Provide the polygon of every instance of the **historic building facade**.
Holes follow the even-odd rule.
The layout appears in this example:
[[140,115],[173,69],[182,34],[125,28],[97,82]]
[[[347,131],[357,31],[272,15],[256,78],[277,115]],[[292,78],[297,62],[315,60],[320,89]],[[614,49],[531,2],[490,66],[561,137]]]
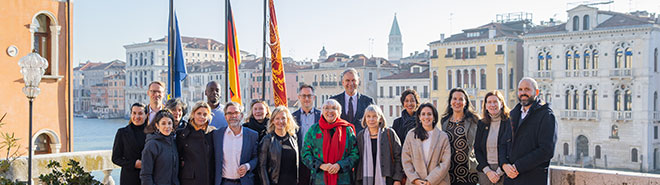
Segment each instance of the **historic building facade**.
[[553,160],[561,164],[647,171],[660,170],[660,140],[658,140],[658,128],[660,121],[658,98],[660,75],[658,71],[658,49],[660,45],[660,26],[658,19],[643,12],[623,13],[603,11],[587,6],[581,5],[567,11],[569,20],[563,24],[535,28],[524,35],[524,68],[526,76],[532,76],[539,82],[541,98],[549,102],[558,118],[558,139]]

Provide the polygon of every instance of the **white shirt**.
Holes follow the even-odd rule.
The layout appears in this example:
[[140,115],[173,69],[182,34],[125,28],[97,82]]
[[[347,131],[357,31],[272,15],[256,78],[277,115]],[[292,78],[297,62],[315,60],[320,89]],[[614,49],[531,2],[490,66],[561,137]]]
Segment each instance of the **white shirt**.
[[527,110],[524,109],[524,106],[521,106],[521,119],[520,117],[521,120],[525,118],[528,113],[529,109]]
[[432,154],[431,149],[432,143],[431,141],[434,134],[435,129],[426,132],[428,133],[428,138],[422,142],[423,149],[424,159],[427,165],[430,161],[430,159]]
[[344,104],[345,109],[345,113],[348,114],[349,107],[348,109],[349,101],[350,97],[354,98],[353,99],[352,103],[353,109],[353,116],[355,115],[357,108],[357,94],[356,92],[353,96],[349,96],[347,93],[343,93],[345,94],[345,106]]
[[156,115],[158,111],[162,110],[162,108],[165,106],[161,105],[161,109],[157,109],[153,109],[153,107],[149,106],[149,110],[150,108],[148,118],[148,123],[152,123],[150,122],[155,118],[155,114]]
[[[238,174],[238,170],[241,165],[240,160],[241,153],[243,140],[243,127],[241,127],[240,133],[236,135],[234,133],[228,126],[224,135],[223,146],[223,158],[222,177],[229,179],[239,179],[242,177]],[[250,168],[249,164],[246,163],[246,165],[249,171]]]

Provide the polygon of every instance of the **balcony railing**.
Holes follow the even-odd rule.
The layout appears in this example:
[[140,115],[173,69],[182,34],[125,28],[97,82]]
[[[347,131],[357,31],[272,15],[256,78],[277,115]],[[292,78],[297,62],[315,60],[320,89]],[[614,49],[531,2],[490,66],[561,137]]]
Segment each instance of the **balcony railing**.
[[560,113],[561,119],[568,120],[599,120],[599,112],[596,110],[562,110]]
[[476,96],[478,91],[478,89],[476,88],[465,88],[464,90],[469,94],[467,95],[471,95]]
[[610,77],[632,77],[632,69],[612,69],[614,70],[610,70]]
[[552,78],[553,74],[552,76],[552,71],[537,71],[534,73],[534,77],[537,78]]
[[568,70],[566,71],[565,72],[565,77],[580,77],[581,75],[581,71],[575,70]]
[[590,70],[583,70],[582,72],[582,76],[585,77],[597,77],[598,75],[598,70],[596,69],[592,69]]
[[613,120],[622,121],[628,121],[632,120],[632,111],[614,111],[612,117]]
[[334,81],[323,81],[318,84],[321,86],[338,86],[338,82]]
[[660,111],[657,111],[653,112],[653,117],[654,121],[660,121]]

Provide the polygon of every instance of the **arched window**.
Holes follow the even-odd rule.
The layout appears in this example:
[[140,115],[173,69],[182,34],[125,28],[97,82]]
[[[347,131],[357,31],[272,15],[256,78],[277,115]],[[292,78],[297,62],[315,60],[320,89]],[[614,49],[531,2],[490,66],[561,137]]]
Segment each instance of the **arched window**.
[[462,87],[462,82],[461,78],[462,80],[461,75],[461,70],[457,70],[456,73],[456,82],[457,82],[456,86],[458,87]]
[[579,18],[578,16],[574,16],[573,19],[573,31],[578,31],[580,26],[579,22]]
[[579,63],[580,57],[580,52],[578,51],[574,51],[573,64],[573,68],[571,69],[575,70],[579,70],[580,68],[579,69],[580,65]]
[[575,90],[573,96],[573,110],[578,110],[579,108],[579,95],[578,90]]
[[570,90],[566,90],[565,95],[565,108],[566,110],[570,110],[570,106],[572,103],[572,96],[570,94]]
[[566,67],[565,65],[566,70],[568,70],[572,69],[572,61],[573,63],[572,59],[573,61],[572,54],[572,50],[571,52],[570,50],[566,52]]
[[632,97],[631,90],[626,90],[625,93],[624,106],[624,110],[626,111],[630,111],[632,106]]
[[589,15],[584,15],[583,20],[583,30],[589,30],[590,23],[589,19]]
[[546,55],[545,60],[546,58],[546,70],[551,70],[552,62],[552,57],[550,52],[547,52]]
[[[436,71],[434,71],[433,76],[433,88],[434,90],[438,90],[438,76]],[[449,75],[451,75],[450,73]],[[450,77],[451,79],[451,76]]]
[[468,85],[470,85],[469,82],[469,73],[467,69],[466,68],[463,72],[463,88],[472,88]]
[[596,159],[600,159],[601,157],[601,149],[600,145],[596,145],[595,147],[594,158]]
[[51,148],[51,142],[52,144],[50,137],[45,134],[41,134],[36,138],[35,145],[36,145],[35,148],[36,148],[34,152],[36,154],[44,154],[53,153],[52,149]]
[[597,50],[593,50],[592,55],[592,69],[598,69],[598,52]]
[[597,90],[593,90],[592,95],[592,99],[591,110],[596,110],[597,106],[597,101],[598,103],[597,98],[598,98],[597,94]]
[[591,96],[589,90],[585,90],[583,93],[583,100],[584,98],[583,106],[583,110],[589,110],[591,107],[592,102],[591,100]]
[[631,48],[626,48],[625,53],[625,62],[623,67],[629,69],[632,67],[632,57],[633,53]]
[[638,162],[638,150],[635,148],[634,147],[631,151],[631,161],[634,162]]
[[497,71],[497,85],[498,89],[503,89],[503,72],[501,68],[500,67]]
[[471,71],[470,77],[471,75],[470,80],[471,78],[470,84],[471,84],[469,88],[477,88],[476,83],[476,71],[477,70],[473,69]]
[[[452,73],[454,73],[450,70],[448,70],[447,73],[447,90],[452,89]],[[437,83],[434,82],[434,90],[437,90]],[[434,71],[434,75],[438,75],[435,73]]]
[[53,36],[51,28],[53,21],[47,15],[43,14],[38,14],[30,27],[32,28],[34,40],[33,45],[33,49],[41,56],[47,60],[48,66],[44,74],[47,75],[52,75],[52,64],[53,54],[58,54],[53,52],[53,46],[58,46],[53,41]]
[[619,48],[618,47],[615,51],[615,58],[614,65],[615,63],[615,68],[620,68],[622,64],[623,58],[623,51]]
[[538,56],[538,60],[537,65],[538,63],[538,69],[536,69],[540,71],[545,70],[545,64],[544,55],[543,53],[539,53]]
[[570,155],[569,154],[569,145],[568,143],[564,143],[563,146],[563,152],[564,156]]
[[485,69],[481,69],[480,72],[480,83],[481,89],[485,89],[487,88],[486,75]]
[[653,110],[656,111],[657,111],[657,107],[658,95],[657,90],[655,93],[654,91],[653,102]]
[[591,52],[589,50],[585,50],[584,53],[584,64],[583,69],[588,69],[592,68],[591,59]]
[[622,95],[620,90],[616,90],[614,96],[614,110],[617,111],[618,111],[622,110]]
[[654,72],[658,72],[657,67],[658,69],[658,48],[655,48],[654,51]]

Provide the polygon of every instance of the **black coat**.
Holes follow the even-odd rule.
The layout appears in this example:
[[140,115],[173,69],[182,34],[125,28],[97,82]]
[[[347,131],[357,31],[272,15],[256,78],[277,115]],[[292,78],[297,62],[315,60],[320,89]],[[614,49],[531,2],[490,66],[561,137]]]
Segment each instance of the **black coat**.
[[140,184],[140,169],[135,168],[136,161],[141,159],[141,154],[145,144],[146,135],[143,130],[144,130],[146,124],[139,126],[130,123],[125,127],[118,129],[114,141],[112,152],[112,162],[121,167],[120,180],[120,185],[133,185]]
[[331,99],[334,99],[339,102],[342,108],[342,110],[340,118],[345,120],[351,123],[355,126],[356,133],[360,132],[363,128],[361,124],[361,121],[364,115],[364,110],[370,105],[374,104],[374,102],[372,98],[366,95],[359,93],[357,93],[357,109],[355,110],[355,114],[353,118],[354,119],[347,119],[349,118],[347,114],[348,108],[346,107],[345,92],[341,93],[331,97]]
[[170,136],[165,136],[159,133],[155,133],[153,134],[148,134],[144,150],[142,152],[142,169],[140,172],[140,178],[143,185],[179,185],[178,172],[179,166],[178,154],[173,134],[168,135]]
[[[489,165],[487,161],[487,140],[489,135],[490,123],[487,124],[482,122],[482,120],[479,120],[474,143],[474,149],[477,161],[478,163],[477,170],[482,173],[484,168]],[[501,138],[504,134],[506,127],[510,125],[508,119],[501,119],[500,122],[500,126],[498,132],[498,144],[503,142]],[[498,169],[492,169],[494,171]]]
[[505,176],[504,184],[509,185],[526,185],[530,184],[539,185],[547,184],[548,168],[550,161],[554,154],[555,146],[557,138],[557,125],[555,117],[548,104],[538,99],[530,108],[525,118],[521,120],[521,105],[519,104],[510,112],[510,126],[508,126],[503,137],[504,143],[500,144],[498,150],[500,167],[504,164],[514,164],[519,174],[515,179],[511,179]]
[[257,132],[258,134],[258,141],[262,141],[261,140],[266,134],[267,126],[269,119],[270,118],[265,118],[262,123],[260,123],[255,119],[250,117],[249,122],[244,123],[243,126],[251,129]]
[[213,154],[214,154],[212,133],[215,128],[209,125],[206,130],[202,130],[196,131],[192,125],[188,124],[187,126],[176,131],[176,142],[179,155],[180,164],[179,177],[181,185],[211,185],[214,181],[215,166]]
[[[275,133],[269,133],[264,136],[260,143],[258,155],[259,173],[260,181],[263,185],[278,184],[280,179],[280,173],[283,171],[290,171],[294,170],[297,174],[299,169],[280,169],[281,164],[282,160],[282,151],[283,147],[281,141],[276,138]],[[293,136],[286,135],[290,141],[293,149],[296,151],[296,166],[299,166],[300,160],[299,149],[297,139],[295,135]]]
[[401,114],[401,117],[397,118],[393,121],[392,129],[394,129],[399,138],[399,139],[402,143],[400,144],[403,145],[403,141],[405,141],[406,136],[409,130],[415,128],[416,124],[416,120],[415,115],[409,115],[407,111],[403,110]]

